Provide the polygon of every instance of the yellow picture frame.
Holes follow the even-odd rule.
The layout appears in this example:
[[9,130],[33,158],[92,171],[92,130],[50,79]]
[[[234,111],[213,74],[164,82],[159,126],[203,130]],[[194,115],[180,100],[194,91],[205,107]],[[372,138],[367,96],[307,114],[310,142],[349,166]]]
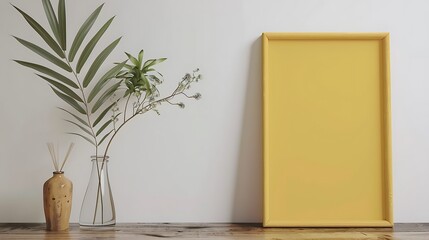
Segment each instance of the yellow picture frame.
[[264,169],[264,207],[263,226],[268,227],[393,227],[391,151],[389,33],[262,33],[263,83],[263,147]]

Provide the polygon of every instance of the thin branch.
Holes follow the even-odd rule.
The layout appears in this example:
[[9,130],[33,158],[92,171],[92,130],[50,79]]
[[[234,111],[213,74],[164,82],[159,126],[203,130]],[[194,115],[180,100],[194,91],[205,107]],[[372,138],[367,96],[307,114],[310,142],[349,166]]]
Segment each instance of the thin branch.
[[183,92],[180,93],[188,98],[194,98],[194,96],[190,96]]
[[[114,133],[109,140],[109,141],[104,152],[103,159],[101,166],[101,170],[102,172],[105,163],[105,159],[108,151],[114,138],[121,128],[128,122],[132,119],[139,114],[143,112],[143,110],[149,111],[155,105],[164,101],[166,101],[179,94],[181,93],[179,92],[177,92],[177,87],[176,90],[170,95],[166,97],[153,102],[151,102],[145,106],[141,109],[137,111],[130,117],[122,123]],[[145,98],[146,100],[146,95]]]
[[144,104],[146,99],[148,95],[149,94],[145,94],[145,96],[141,103],[136,107],[136,111],[137,110]]
[[178,103],[173,103],[168,100],[165,101],[171,105],[175,105],[180,106],[180,104]]
[[[185,94],[183,92],[187,89],[192,82],[194,82],[195,76],[195,71],[194,71],[192,79],[184,78],[183,80],[179,82],[179,84],[173,92],[172,94],[166,97],[159,99],[155,101],[149,101],[145,106],[144,104],[148,94],[145,94],[145,98],[144,99],[139,105],[137,108],[135,113],[133,112],[132,116],[125,120],[124,121],[118,128],[110,138],[104,152],[103,159],[101,166],[101,170],[102,172],[104,166],[107,153],[116,135],[123,126],[132,119],[139,114],[149,111],[154,108],[159,104],[163,102],[167,102],[173,104],[169,100],[170,100],[177,95],[181,94]],[[172,105],[177,105],[179,104],[174,104]],[[134,111],[134,107],[133,110]]]
[[131,96],[131,94],[130,94],[127,99],[124,110],[124,123],[126,119],[126,114],[129,100]]

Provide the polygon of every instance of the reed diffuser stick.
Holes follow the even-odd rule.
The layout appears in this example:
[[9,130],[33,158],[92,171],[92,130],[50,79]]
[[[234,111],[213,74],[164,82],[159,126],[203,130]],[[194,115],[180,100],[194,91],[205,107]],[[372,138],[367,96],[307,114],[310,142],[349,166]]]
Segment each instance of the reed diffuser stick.
[[53,149],[52,143],[47,143],[48,149],[50,153],[52,162],[54,166],[56,172],[57,170],[58,172],[58,166],[55,159],[55,153]]
[[67,152],[61,164],[61,167],[59,167],[60,165],[60,160],[59,145],[57,145],[57,151],[55,151],[55,147],[54,143],[50,142],[46,144],[50,153],[52,162],[54,166],[56,172],[62,172],[62,170],[69,157],[70,153],[74,146],[74,142],[70,144]]
[[59,166],[57,156],[57,154],[55,150],[55,146],[54,143],[51,143],[51,150],[52,148],[55,163],[55,167],[57,172],[59,171]]
[[[58,140],[56,145],[57,147],[56,156],[56,160],[58,169],[59,171],[60,159],[60,146],[58,142]],[[53,146],[55,146],[54,144]],[[54,149],[55,151],[55,148]]]
[[74,146],[74,143],[71,143],[69,146],[68,150],[65,157],[60,169],[61,172],[65,164],[68,159],[69,155],[71,151]]

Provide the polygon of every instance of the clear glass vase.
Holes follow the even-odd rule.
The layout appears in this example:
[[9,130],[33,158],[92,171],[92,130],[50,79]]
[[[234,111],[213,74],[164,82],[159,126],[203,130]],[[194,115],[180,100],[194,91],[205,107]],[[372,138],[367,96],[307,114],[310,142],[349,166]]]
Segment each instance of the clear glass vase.
[[116,217],[114,203],[109,180],[108,171],[108,156],[103,160],[103,156],[91,156],[92,166],[91,175],[81,208],[79,223],[82,226],[105,226],[114,225],[116,222]]

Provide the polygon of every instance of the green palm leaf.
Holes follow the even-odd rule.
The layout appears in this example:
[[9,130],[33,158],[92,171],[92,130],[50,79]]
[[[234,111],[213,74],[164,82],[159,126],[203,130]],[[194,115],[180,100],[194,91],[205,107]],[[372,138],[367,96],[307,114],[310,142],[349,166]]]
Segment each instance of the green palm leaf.
[[101,133],[102,133],[105,128],[111,123],[112,123],[112,119],[109,120],[103,124],[97,132],[96,135],[97,136]]
[[59,33],[59,26],[58,21],[52,6],[50,0],[42,0],[42,3],[44,8],[45,14],[48,20],[50,26],[54,35],[58,41],[58,42],[62,42],[61,41]]
[[97,118],[94,122],[92,126],[95,127],[104,117],[109,111],[116,103],[115,101],[114,103],[109,106],[104,110],[103,111]]
[[38,76],[50,83],[50,84],[54,86],[68,96],[71,97],[76,100],[83,103],[83,101],[76,93],[66,86],[56,81],[38,74],[35,74]]
[[56,95],[66,102],[74,108],[79,112],[82,114],[86,114],[86,112],[75,100],[68,96],[62,93],[55,89],[56,88],[51,87],[53,91],[54,91]]
[[110,131],[104,136],[103,137],[98,144],[99,147],[103,142],[114,130],[112,130]]
[[83,86],[86,87],[87,87],[95,75],[99,68],[108,56],[118,44],[121,38],[119,38],[113,42],[102,51],[97,57],[94,61],[87,73],[83,81]]
[[95,143],[90,139],[89,138],[77,133],[69,132],[67,134],[79,136],[81,137],[90,143],[95,146]]
[[45,50],[32,43],[29,42],[14,36],[13,36],[16,40],[26,47],[42,57],[58,66],[59,67],[69,72],[72,72],[72,70],[69,65],[68,65],[64,62]]
[[66,32],[66,15],[65,0],[59,0],[58,9],[58,20],[60,43],[63,50],[65,51],[67,47],[66,40],[67,37]]
[[17,60],[13,60],[16,62],[22,65],[33,69],[50,76],[72,87],[76,89],[80,88],[78,86],[78,85],[68,78],[52,70],[40,65],[28,62]]
[[74,122],[70,120],[65,119],[63,120],[74,125],[78,127],[83,131],[89,135],[92,136],[92,134],[89,130]]
[[122,82],[122,81],[119,82],[113,85],[104,92],[97,101],[92,108],[92,109],[91,113],[95,113],[102,105],[105,101],[108,98],[116,91]]
[[97,8],[87,19],[80,28],[74,39],[74,40],[70,49],[69,56],[69,60],[72,62],[74,59],[78,50],[89,31],[96,20],[104,4],[103,4]]
[[93,99],[107,83],[111,79],[116,76],[119,72],[124,66],[127,61],[122,62],[110,69],[106,74],[104,74],[92,89],[88,97],[88,102],[91,102]]
[[61,110],[69,114],[75,118],[77,120],[83,124],[88,127],[90,127],[88,123],[81,118],[67,110],[63,108],[59,107],[57,107]]
[[82,52],[79,58],[76,69],[78,74],[81,70],[96,45],[107,29],[110,25],[114,18],[113,16],[112,18],[105,23],[102,27],[88,43]]
[[24,18],[30,25],[42,38],[51,48],[54,51],[62,58],[66,58],[65,57],[64,53],[60,47],[44,28],[32,18],[16,6],[12,5],[17,11],[19,11]]

